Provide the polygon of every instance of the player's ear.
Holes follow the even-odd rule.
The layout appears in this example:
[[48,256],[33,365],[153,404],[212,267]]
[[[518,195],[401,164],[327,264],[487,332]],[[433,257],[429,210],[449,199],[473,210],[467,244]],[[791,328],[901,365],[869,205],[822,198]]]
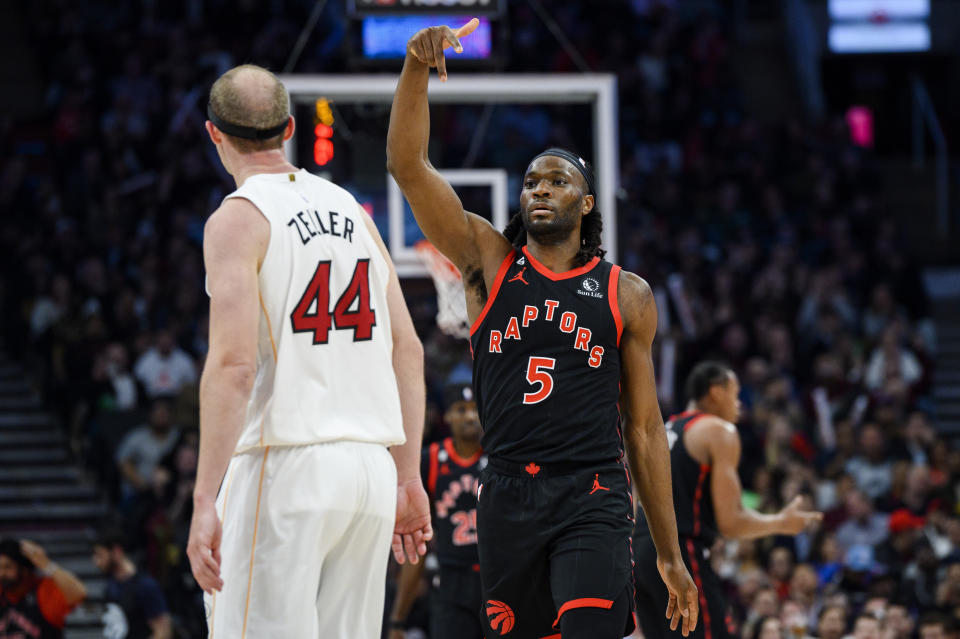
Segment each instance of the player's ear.
[[288,118],[288,123],[283,135],[283,141],[285,142],[289,140],[293,137],[295,130],[295,122],[294,118],[291,114]]
[[223,139],[222,133],[215,127],[211,121],[207,120],[205,123],[205,127],[211,140],[215,144],[220,144]]
[[708,392],[708,396],[710,400],[716,403],[722,403],[724,394],[725,388],[723,384],[718,383],[710,386],[710,388]]
[[593,194],[588,194],[583,198],[582,205],[582,216],[589,214],[593,210],[595,203],[595,198]]

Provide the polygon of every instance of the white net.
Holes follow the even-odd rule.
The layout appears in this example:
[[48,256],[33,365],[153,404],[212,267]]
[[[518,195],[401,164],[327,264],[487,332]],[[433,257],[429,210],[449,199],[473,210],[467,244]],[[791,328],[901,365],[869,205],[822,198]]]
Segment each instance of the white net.
[[421,240],[415,244],[416,253],[430,273],[436,288],[438,312],[436,317],[437,325],[448,335],[463,338],[469,338],[470,328],[461,276],[457,268],[446,258],[428,240]]

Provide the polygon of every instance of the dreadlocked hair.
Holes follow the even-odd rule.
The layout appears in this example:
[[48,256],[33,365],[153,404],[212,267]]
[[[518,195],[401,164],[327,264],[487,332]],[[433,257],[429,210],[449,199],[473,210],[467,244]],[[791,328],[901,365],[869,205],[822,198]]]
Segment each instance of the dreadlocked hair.
[[[604,259],[606,251],[600,247],[602,236],[602,215],[595,209],[590,213],[582,218],[580,233],[580,247],[574,259],[576,266],[582,266],[595,257]],[[527,244],[527,234],[523,222],[521,213],[516,213],[509,221],[502,233],[518,251]]]

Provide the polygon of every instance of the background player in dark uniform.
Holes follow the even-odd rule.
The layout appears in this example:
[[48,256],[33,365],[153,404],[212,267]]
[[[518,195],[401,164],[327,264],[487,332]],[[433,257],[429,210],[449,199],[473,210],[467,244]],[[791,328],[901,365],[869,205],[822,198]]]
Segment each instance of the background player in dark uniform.
[[474,379],[489,464],[481,478],[477,508],[478,544],[484,603],[482,614],[486,639],[508,635],[512,639],[553,637],[603,639],[621,638],[632,629],[630,537],[633,524],[630,483],[622,461],[619,402],[631,466],[659,553],[657,566],[672,596],[664,605],[674,627],[681,623],[685,635],[697,620],[696,588],[682,561],[672,506],[668,449],[657,402],[650,348],[656,329],[656,310],[651,289],[642,279],[602,260],[599,212],[595,211],[592,172],[584,159],[556,148],[536,156],[525,171],[519,212],[502,235],[481,217],[465,211],[455,191],[429,163],[427,152],[429,133],[428,79],[430,66],[437,66],[441,80],[446,80],[444,46],[460,49],[459,38],[473,31],[475,20],[455,33],[445,26],[420,30],[410,41],[394,100],[388,134],[388,167],[407,198],[426,237],[457,266],[463,276],[474,358]]
[[[725,537],[746,539],[778,534],[794,535],[821,518],[821,513],[801,510],[804,500],[799,496],[777,514],[767,515],[742,506],[741,486],[737,469],[741,451],[740,437],[735,425],[740,413],[739,383],[733,371],[725,365],[714,362],[702,362],[695,367],[688,377],[686,391],[689,403],[685,412],[670,418],[665,427],[670,448],[673,493],[680,544],[684,559],[697,582],[702,622],[693,635],[707,639],[734,637],[721,584],[710,566],[708,551],[719,533]],[[644,578],[655,565],[657,557],[647,520],[641,515],[638,519],[634,546],[638,618],[646,639],[677,636],[664,627],[655,611],[667,601],[667,591],[657,581]]]
[[[482,639],[482,631],[477,613],[481,605],[481,591],[477,549],[476,514],[478,477],[488,461],[481,448],[482,430],[472,387],[468,384],[452,384],[446,388],[444,421],[449,425],[452,436],[423,448],[421,474],[430,498],[435,550],[440,569],[430,589],[430,638]],[[398,588],[391,614],[391,639],[402,639],[409,611],[417,596],[417,591],[426,561],[402,566]]]

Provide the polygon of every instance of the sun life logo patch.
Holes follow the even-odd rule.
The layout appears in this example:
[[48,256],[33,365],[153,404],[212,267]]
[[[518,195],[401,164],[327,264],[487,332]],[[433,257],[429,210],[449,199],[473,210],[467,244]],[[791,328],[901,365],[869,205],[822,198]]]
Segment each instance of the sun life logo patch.
[[580,295],[597,298],[602,298],[603,294],[599,292],[600,285],[598,281],[591,277],[586,277],[581,284],[581,288],[576,292]]

